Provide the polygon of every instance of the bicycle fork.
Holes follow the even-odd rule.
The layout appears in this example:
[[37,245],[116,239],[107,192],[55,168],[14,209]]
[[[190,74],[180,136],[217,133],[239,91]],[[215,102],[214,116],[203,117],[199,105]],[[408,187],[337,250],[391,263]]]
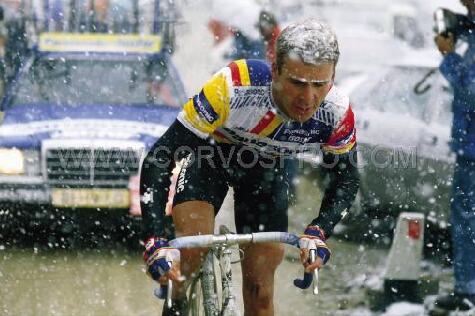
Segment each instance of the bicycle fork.
[[201,278],[201,283],[203,298],[204,298],[203,305],[204,311],[206,316],[219,316],[219,309],[217,292],[215,276],[214,271],[214,255],[213,251],[209,251],[203,263],[201,270],[202,275]]
[[236,298],[232,293],[232,286],[233,288],[232,279],[231,256],[232,252],[230,248],[225,248],[220,252],[221,270],[221,276],[223,292],[223,301],[222,316],[235,316],[240,315],[239,310],[237,307]]

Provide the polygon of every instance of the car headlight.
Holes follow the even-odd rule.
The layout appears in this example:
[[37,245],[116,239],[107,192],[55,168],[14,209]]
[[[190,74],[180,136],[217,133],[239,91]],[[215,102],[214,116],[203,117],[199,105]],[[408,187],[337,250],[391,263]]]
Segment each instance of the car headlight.
[[0,174],[23,174],[25,170],[24,156],[22,151],[18,149],[0,148]]

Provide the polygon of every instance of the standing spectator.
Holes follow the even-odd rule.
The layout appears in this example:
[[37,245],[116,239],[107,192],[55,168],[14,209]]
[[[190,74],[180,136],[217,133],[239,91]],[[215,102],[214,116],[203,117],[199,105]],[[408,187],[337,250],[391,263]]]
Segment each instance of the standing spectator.
[[230,28],[227,24],[220,20],[215,18],[211,18],[208,23],[208,27],[212,34],[213,34],[214,44],[216,45],[220,43],[229,36],[233,34]]
[[234,43],[234,47],[231,53],[227,57],[232,60],[243,59],[263,59],[263,46],[261,41],[253,39],[245,34],[244,34],[242,30],[235,28],[233,28]]
[[[224,59],[228,61],[240,59],[265,59],[265,51],[263,42],[259,37],[258,31],[256,27],[261,9],[259,5],[252,0],[243,0],[230,2],[227,0],[217,0],[213,2],[213,9],[208,26],[214,37],[215,43],[223,47],[228,46],[226,51],[223,55]],[[232,41],[222,41],[229,36]]]
[[[447,36],[439,35],[435,36],[435,42],[443,57],[440,70],[443,75],[450,83],[454,92],[453,106],[452,149],[456,154],[456,162],[453,181],[453,195],[450,218],[452,229],[454,264],[454,292],[438,298],[435,303],[435,308],[446,310],[469,310],[471,304],[475,304],[475,34],[467,28],[464,32],[456,37],[451,32]],[[475,21],[475,0],[461,0],[461,2],[468,10],[468,17],[471,21]],[[462,54],[457,53],[455,49],[455,42],[460,36],[464,37],[468,45],[467,50]]]
[[275,61],[275,47],[277,38],[280,33],[280,28],[274,15],[271,13],[264,10],[260,12],[258,24],[259,31],[261,35],[264,40],[266,48],[266,59],[270,62]]
[[230,36],[232,37],[232,44],[230,50],[225,52],[223,56],[226,60],[249,59],[264,59],[264,45],[259,39],[255,39],[251,36],[245,33],[243,29],[237,26],[231,25],[226,22],[213,18],[208,23],[208,27],[213,35],[215,45],[221,44],[224,40]]

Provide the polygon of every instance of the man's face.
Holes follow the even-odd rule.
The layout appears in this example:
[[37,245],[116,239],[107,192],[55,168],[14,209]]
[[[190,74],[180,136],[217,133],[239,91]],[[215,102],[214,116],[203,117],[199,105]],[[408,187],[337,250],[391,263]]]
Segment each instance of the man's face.
[[275,63],[273,64],[272,71],[273,88],[272,90],[274,101],[285,114],[292,119],[299,122],[304,122],[311,118],[325,98],[333,83],[335,65],[332,63],[324,63],[316,65],[312,64],[307,64],[299,60],[296,60],[286,57],[279,73]]

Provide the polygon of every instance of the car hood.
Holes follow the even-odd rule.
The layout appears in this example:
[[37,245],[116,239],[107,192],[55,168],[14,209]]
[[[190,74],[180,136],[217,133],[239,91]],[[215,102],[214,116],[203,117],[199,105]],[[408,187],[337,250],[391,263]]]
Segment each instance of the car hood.
[[[357,142],[377,149],[389,149],[396,153],[401,151],[415,153],[417,157],[447,162],[453,162],[453,156],[449,146],[450,136],[450,126],[437,123],[430,124],[403,114],[376,111],[369,109],[354,109],[356,119],[357,137]],[[379,151],[375,151],[368,154],[375,155]]]
[[143,142],[146,148],[150,148],[157,139],[162,135],[175,119],[180,109],[176,108],[141,105],[121,105],[117,106],[99,105],[64,106],[45,104],[37,104],[33,105],[22,105],[6,110],[3,122],[0,128],[0,146],[5,147],[29,148],[34,149],[40,148],[43,141],[51,139],[79,139],[83,140],[90,139],[96,142],[102,140],[133,140]]

